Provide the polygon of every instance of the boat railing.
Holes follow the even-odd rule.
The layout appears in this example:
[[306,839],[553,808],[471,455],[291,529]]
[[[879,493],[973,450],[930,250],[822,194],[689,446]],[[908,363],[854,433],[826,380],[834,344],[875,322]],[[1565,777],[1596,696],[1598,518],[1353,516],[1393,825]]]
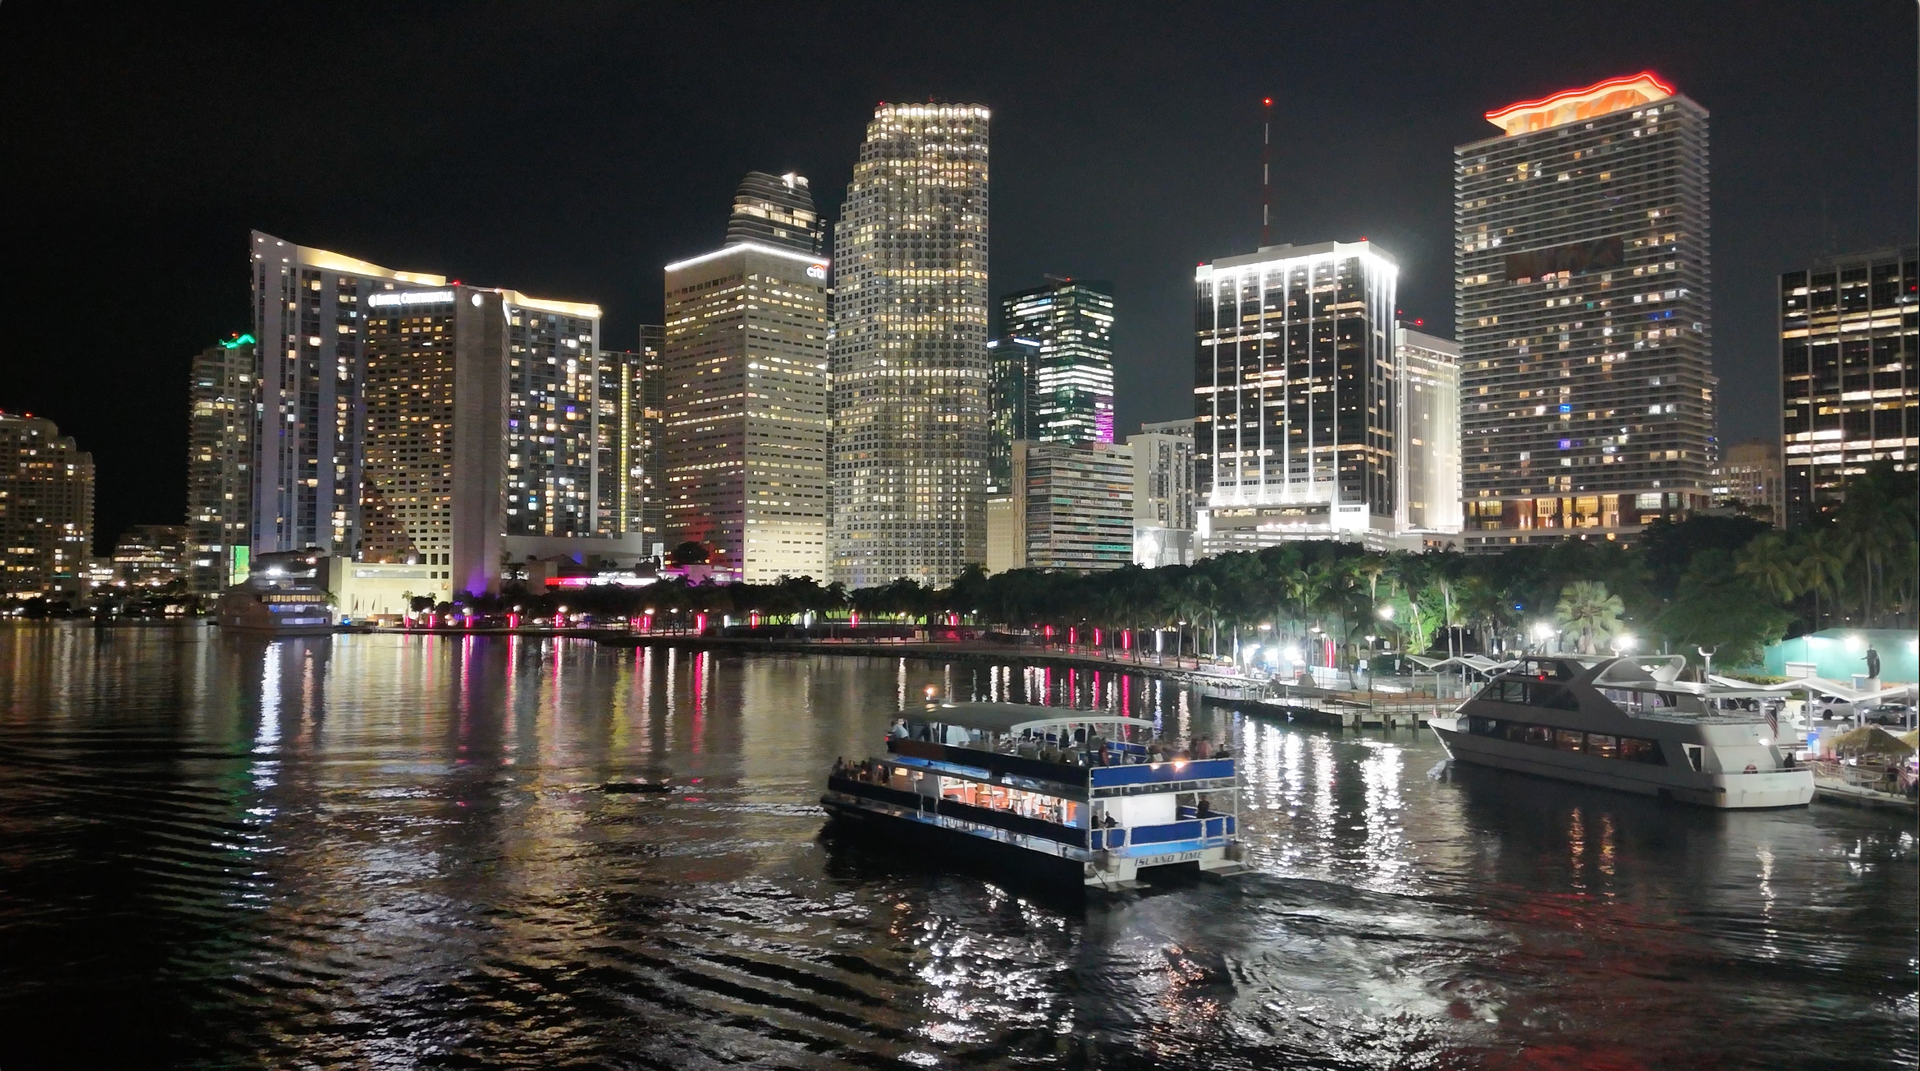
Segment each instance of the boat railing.
[[1235,776],[1233,758],[1178,760],[1090,768],[1090,786],[1096,789],[1135,786],[1168,786],[1179,782],[1230,779]]
[[1224,846],[1237,834],[1237,819],[1232,815],[1215,815],[1204,818],[1197,818],[1152,825],[1093,829],[1088,846],[1094,850],[1129,850],[1133,854],[1161,853]]

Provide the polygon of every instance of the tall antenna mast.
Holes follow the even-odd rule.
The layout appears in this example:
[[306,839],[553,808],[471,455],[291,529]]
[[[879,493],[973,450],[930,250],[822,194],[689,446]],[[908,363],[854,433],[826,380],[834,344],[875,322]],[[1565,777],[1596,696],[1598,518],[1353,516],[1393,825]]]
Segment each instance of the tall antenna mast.
[[1270,176],[1271,154],[1271,136],[1272,98],[1267,96],[1263,101],[1262,195],[1262,248],[1271,244],[1270,218],[1271,202],[1271,180]]

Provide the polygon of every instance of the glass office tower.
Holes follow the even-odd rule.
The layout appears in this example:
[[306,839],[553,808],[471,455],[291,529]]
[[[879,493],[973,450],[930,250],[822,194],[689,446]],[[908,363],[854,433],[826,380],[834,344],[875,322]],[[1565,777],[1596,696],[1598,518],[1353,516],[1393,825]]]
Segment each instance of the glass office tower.
[[1468,550],[1571,538],[1629,538],[1647,524],[1708,506],[1715,412],[1711,344],[1708,112],[1650,74],[1640,73],[1486,113],[1501,134],[1455,148],[1457,333],[1461,346],[1463,508]]
[[205,349],[194,360],[190,372],[188,490],[187,524],[190,530],[189,589],[198,592],[216,592],[245,578],[249,558],[252,515],[253,438],[257,423],[256,348],[252,335],[240,334]]
[[1084,444],[1113,442],[1113,353],[1111,335],[1115,311],[1110,284],[1049,276],[1045,285],[1000,298],[1000,337],[1028,340],[1038,344],[1030,375],[1027,425],[1016,438],[1048,443]]
[[899,577],[946,585],[967,566],[985,561],[988,446],[988,109],[974,104],[881,104],[869,124],[835,233],[835,336],[832,344],[833,490],[832,577],[853,587],[879,585]]
[[1389,255],[1365,240],[1300,247],[1282,244],[1196,268],[1195,445],[1196,483],[1205,505],[1196,521],[1202,557],[1297,539],[1338,538],[1391,547],[1398,535],[1397,500],[1399,374],[1394,336],[1397,265]]
[[1874,461],[1890,458],[1901,471],[1912,472],[1920,455],[1920,377],[1914,365],[1920,357],[1920,278],[1912,248],[1824,258],[1808,269],[1785,273],[1781,280],[1781,372],[1783,388],[1784,501],[1787,524],[1799,525],[1828,514],[1844,501],[1846,480]]

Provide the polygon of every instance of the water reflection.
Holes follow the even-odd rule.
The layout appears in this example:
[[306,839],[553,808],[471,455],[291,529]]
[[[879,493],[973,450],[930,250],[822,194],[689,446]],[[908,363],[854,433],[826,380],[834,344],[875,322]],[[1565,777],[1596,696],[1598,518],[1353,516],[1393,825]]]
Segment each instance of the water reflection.
[[[1549,1065],[1766,1067],[1807,1061],[1904,1067],[1914,1062],[1914,835],[1873,814],[1829,809],[1725,815],[1468,769],[1429,778],[1441,755],[1424,734],[1337,734],[1238,716],[1139,675],[882,659],[720,656],[604,648],[571,639],[363,636],[252,645],[199,630],[0,629],[0,941],[1,1066],[442,1064],[835,1067],[854,1065],[1475,1065],[1525,1047]],[[870,754],[893,709],[932,686],[937,694],[1100,707],[1156,719],[1169,734],[1230,740],[1243,758],[1242,824],[1258,874],[1235,885],[1195,884],[1084,911],[1001,880],[950,870],[918,844],[878,849],[823,839],[815,797],[833,757]],[[602,795],[604,779],[671,775],[685,790],[664,797]]]

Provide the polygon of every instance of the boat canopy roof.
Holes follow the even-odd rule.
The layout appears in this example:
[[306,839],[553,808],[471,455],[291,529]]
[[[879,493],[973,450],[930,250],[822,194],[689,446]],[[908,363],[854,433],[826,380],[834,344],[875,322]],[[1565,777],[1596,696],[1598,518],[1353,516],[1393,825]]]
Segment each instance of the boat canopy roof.
[[1025,704],[983,702],[979,703],[952,703],[902,709],[898,716],[911,721],[931,722],[995,733],[1014,733],[1051,725],[1130,726],[1154,729],[1154,723],[1149,720],[1090,711]]

